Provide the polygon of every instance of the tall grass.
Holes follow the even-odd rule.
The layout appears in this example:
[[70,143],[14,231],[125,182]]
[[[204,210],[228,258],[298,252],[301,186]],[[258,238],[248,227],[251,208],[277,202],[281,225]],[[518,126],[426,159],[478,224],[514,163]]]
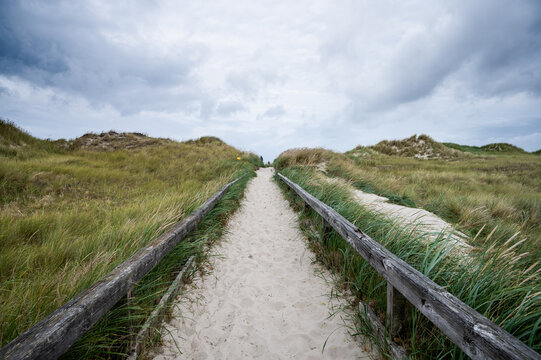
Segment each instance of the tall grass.
[[[514,251],[513,240],[498,246],[491,244],[490,236],[479,235],[483,245],[468,258],[456,258],[461,252],[448,251],[450,239],[442,236],[430,243],[421,239],[426,235],[414,227],[401,225],[381,215],[368,211],[350,197],[348,189],[336,184],[320,181],[313,168],[302,166],[292,166],[283,169],[282,173],[319,199],[329,205],[385,247],[485,316],[537,351],[541,351],[541,291],[539,271],[534,270],[535,266],[526,268],[521,265],[521,255]],[[385,315],[386,299],[386,281],[334,231],[324,242],[321,238],[321,220],[313,210],[303,211],[302,200],[290,192],[285,192],[291,203],[300,213],[301,228],[310,240],[310,245],[321,262],[340,275],[341,286],[350,290],[356,297],[355,302],[362,301],[371,305],[382,319]],[[409,322],[405,333],[397,340],[405,346],[413,359],[462,359],[468,357],[413,307],[409,311]],[[373,336],[367,324],[360,321],[358,331],[368,337]],[[278,180],[284,190],[286,186]]]
[[522,261],[524,267],[529,267],[541,258],[541,248],[538,244],[541,237],[541,157],[531,154],[505,153],[501,155],[480,156],[472,155],[457,158],[452,161],[438,159],[424,160],[384,155],[367,148],[359,147],[345,154],[339,154],[325,149],[304,149],[286,152],[278,158],[275,165],[278,169],[299,165],[317,168],[318,164],[324,163],[328,175],[342,178],[347,180],[358,189],[387,197],[392,202],[402,205],[423,208],[436,214],[456,226],[472,238],[472,245],[484,246],[488,235],[492,234],[489,239],[491,244],[501,245],[514,236],[514,242],[525,240],[517,246],[517,251],[524,254]]
[[[260,159],[252,154],[243,153],[217,139],[209,143],[206,139],[181,143],[169,141],[135,149],[107,151],[63,150],[43,152],[31,144],[43,141],[24,134],[1,134],[5,145],[16,150],[16,154],[0,154],[0,344],[3,346],[78,293],[108,273],[115,267],[200,205],[223,185],[242,174],[252,174]],[[195,253],[202,257],[201,245],[194,240],[179,246],[181,256],[172,261],[180,265],[189,254]],[[144,284],[142,292],[154,300],[156,285],[160,289],[161,278],[169,278],[169,269]],[[213,213],[217,220],[223,219],[217,212],[230,212],[235,206],[219,206]],[[245,180],[227,192],[239,197]],[[209,233],[198,233],[203,237],[212,237],[217,233],[208,226]],[[111,351],[119,350],[116,346],[110,346]],[[99,325],[97,329],[108,327]]]
[[[132,340],[163,295],[171,282],[191,255],[195,255],[198,266],[202,269],[207,259],[208,249],[223,236],[226,221],[233,211],[237,210],[248,180],[255,174],[251,173],[232,186],[216,206],[199,224],[197,229],[181,242],[150,272],[135,286],[133,294],[134,298],[132,302],[122,301],[117,304],[113,310],[109,312],[87,333],[76,342],[62,358],[67,359],[97,359],[124,358],[130,351],[129,345]],[[160,341],[158,332],[147,341],[146,348]],[[162,315],[165,319],[168,314]]]

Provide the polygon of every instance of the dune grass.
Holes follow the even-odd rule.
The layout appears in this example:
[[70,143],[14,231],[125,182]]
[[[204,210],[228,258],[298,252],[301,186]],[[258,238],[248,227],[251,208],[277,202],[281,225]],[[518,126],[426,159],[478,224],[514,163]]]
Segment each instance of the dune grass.
[[[196,208],[226,183],[241,175],[253,175],[254,167],[260,163],[257,156],[239,151],[216,138],[206,138],[182,143],[167,141],[129,150],[91,151],[82,148],[71,150],[60,148],[52,142],[36,139],[25,133],[13,131],[13,125],[3,121],[2,147],[13,150],[0,153],[0,342],[3,346],[78,293],[108,273],[115,267]],[[163,279],[169,280],[173,268],[177,269],[191,253],[203,257],[202,239],[217,237],[221,230],[209,225],[202,227],[198,237],[180,245],[172,259],[172,268],[159,264],[164,271],[157,270],[141,287],[142,302],[152,303],[163,287]],[[246,176],[207,217],[222,222],[226,213],[232,212],[247,180]],[[75,347],[78,355],[94,348],[118,350],[117,346]],[[108,351],[97,352],[91,358],[109,357]],[[95,328],[99,331],[108,327],[103,324]],[[107,338],[105,329],[99,336]]]
[[[501,155],[477,156],[470,154],[463,157],[457,157],[452,161],[440,159],[425,160],[386,155],[376,152],[371,148],[359,147],[345,154],[341,154],[323,149],[302,149],[285,152],[275,163],[278,169],[299,165],[316,168],[324,162],[327,175],[345,179],[358,189],[387,197],[391,202],[407,206],[423,208],[436,214],[457,227],[463,232],[470,235],[472,245],[479,246],[490,245],[501,245],[513,238],[512,243],[519,243],[515,249],[524,256],[520,261],[527,268],[541,259],[541,248],[539,244],[541,237],[541,157],[532,154],[506,153]],[[488,237],[490,244],[484,243]]]
[[[250,173],[230,188],[216,206],[199,224],[197,230],[192,232],[182,241],[150,272],[135,286],[133,294],[134,298],[130,304],[125,300],[120,302],[109,312],[87,333],[76,342],[61,359],[100,359],[123,358],[128,354],[130,342],[143,324],[163,295],[172,281],[190,256],[195,255],[198,267],[203,271],[207,260],[208,250],[223,234],[226,222],[229,217],[238,207],[247,183],[254,174]],[[161,341],[160,334],[157,332],[146,341],[145,349],[149,349],[155,344]],[[166,313],[162,317],[167,318],[170,313]]]
[[[514,242],[510,241],[502,245],[493,246],[490,236],[479,234],[481,246],[467,258],[457,259],[454,252],[443,250],[449,248],[448,239],[442,236],[431,242],[421,240],[427,235],[412,226],[405,226],[381,215],[368,211],[351,198],[348,189],[335,183],[331,184],[316,176],[314,167],[296,165],[281,168],[283,174],[325,203],[329,205],[385,247],[485,316],[537,351],[541,351],[541,299],[540,272],[533,267],[525,268],[521,263],[521,255],[515,251]],[[286,186],[281,181],[277,180],[294,208],[298,211],[300,224],[319,260],[336,273],[341,280],[339,285],[350,291],[355,297],[353,304],[362,301],[371,305],[384,320],[386,303],[386,281],[334,231],[322,242],[321,218],[312,210],[305,210],[299,197],[286,190]],[[409,310],[409,321],[406,331],[397,339],[408,351],[412,359],[463,359],[468,357],[412,306]],[[363,314],[359,314],[358,332],[370,339],[373,335],[368,323],[364,319]],[[283,165],[285,160],[279,158],[278,163]],[[322,150],[317,150],[313,153],[325,154]],[[380,351],[385,356],[385,349],[381,346]]]

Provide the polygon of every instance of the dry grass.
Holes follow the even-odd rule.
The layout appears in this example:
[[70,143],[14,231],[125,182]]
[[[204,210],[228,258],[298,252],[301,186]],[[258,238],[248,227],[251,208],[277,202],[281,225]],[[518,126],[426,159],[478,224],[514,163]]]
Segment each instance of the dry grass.
[[[405,157],[423,159],[453,159],[462,158],[469,155],[457,150],[453,149],[435,141],[427,135],[413,135],[412,137],[401,140],[382,141],[370,148],[382,154]],[[355,154],[355,150],[353,150],[352,154]]]
[[327,175],[346,179],[360,190],[388,197],[390,201],[401,205],[423,208],[436,214],[459,228],[473,239],[473,245],[483,245],[488,234],[492,232],[490,242],[500,246],[513,236],[514,241],[526,240],[516,247],[516,251],[523,254],[523,265],[527,267],[536,262],[541,256],[541,248],[537,245],[541,236],[541,158],[533,154],[507,153],[500,155],[476,155],[470,154],[454,158],[450,161],[442,159],[427,160],[385,155],[366,148],[359,147],[345,154],[341,154],[322,149],[303,149],[284,152],[274,163],[278,169],[297,166],[310,166],[314,168],[323,160],[326,164]]
[[114,131],[110,131],[99,134],[88,133],[78,138],[71,140],[58,140],[53,143],[62,149],[69,150],[74,150],[78,149],[103,151],[120,150],[126,150],[144,147],[154,145],[172,143],[172,141],[167,139],[152,138],[140,133],[118,133]]
[[[36,139],[0,120],[2,146],[15,151],[0,153],[0,344],[4,345],[79,292],[98,280],[172,224],[196,208],[223,185],[241,174],[250,173],[259,161],[258,156],[243,153],[217,139],[210,142],[206,139],[181,143],[153,139],[138,135],[112,136],[117,140],[111,140],[111,132],[106,135],[108,145],[120,139],[124,145],[127,137],[132,144],[136,137],[145,145],[127,149],[119,148],[116,143],[105,151],[86,150],[82,145],[73,150],[59,148],[47,141]],[[82,144],[95,135],[75,142]],[[241,162],[235,159],[242,154]]]
[[[430,241],[422,241],[424,236],[415,227],[405,226],[377,213],[371,212],[352,199],[348,187],[332,182],[322,180],[315,167],[294,164],[280,169],[284,174],[320,200],[329,205],[395,254],[485,316],[537,351],[541,351],[541,291],[539,262],[524,266],[524,253],[516,250],[530,240],[518,240],[517,236],[511,237],[502,242],[494,240],[497,231],[491,231],[487,236],[481,232],[476,236],[480,246],[468,256],[457,261],[456,253],[448,251],[450,238],[442,236]],[[285,192],[295,209],[300,210],[300,226],[310,240],[310,245],[321,262],[337,273],[342,280],[341,286],[350,290],[355,296],[354,305],[359,301],[371,304],[381,318],[385,318],[386,298],[386,281],[334,231],[322,242],[321,219],[313,210],[306,211],[300,199],[290,192]],[[466,355],[433,325],[418,311],[411,308],[408,313],[410,321],[404,334],[396,340],[406,347],[412,359],[466,359]],[[327,153],[329,161],[329,172],[334,172],[342,161],[354,167],[354,162],[340,154]],[[358,331],[368,338],[374,337],[370,327],[363,323],[361,313]],[[275,164],[283,164],[287,159],[278,158]],[[381,348],[382,358],[389,358],[384,355],[385,349]],[[427,164],[426,160],[415,160]]]

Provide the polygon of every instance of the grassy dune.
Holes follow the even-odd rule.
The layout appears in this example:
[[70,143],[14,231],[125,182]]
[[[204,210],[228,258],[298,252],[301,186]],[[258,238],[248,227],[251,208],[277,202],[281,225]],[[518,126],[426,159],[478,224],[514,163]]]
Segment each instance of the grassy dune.
[[[276,167],[315,196],[331,206],[388,249],[484,315],[539,352],[541,347],[541,281],[539,262],[540,216],[540,163],[536,155],[527,154],[485,155],[481,156],[456,154],[448,159],[423,160],[394,155],[385,155],[372,148],[358,148],[346,154],[339,154],[323,149],[301,149],[285,151],[275,162]],[[343,177],[360,189],[389,197],[392,201],[403,205],[425,207],[467,230],[474,236],[477,249],[469,258],[458,261],[453,251],[445,252],[447,239],[442,237],[428,244],[419,238],[426,235],[412,227],[405,226],[381,215],[368,211],[353,200],[345,187],[323,181],[318,173],[324,167],[328,175]],[[304,211],[300,199],[288,194],[293,206],[300,211],[300,223],[319,259],[339,274],[342,286],[351,290],[357,299],[371,304],[383,319],[385,313],[386,299],[386,282],[334,232],[326,243],[321,242],[321,222],[313,211]],[[467,358],[464,354],[433,326],[416,310],[410,309],[410,324],[399,340],[410,352],[413,359]],[[367,336],[371,336],[369,325],[361,317],[358,330]]]
[[[335,153],[324,149],[303,149],[287,151],[277,159],[276,165],[279,169],[297,165],[316,167],[325,162],[328,175],[347,179],[357,188],[364,191],[388,197],[390,201],[401,205],[423,208],[438,215],[471,236],[473,245],[501,245],[510,240],[516,246],[516,250],[523,255],[522,264],[529,266],[537,262],[541,257],[541,248],[538,244],[541,238],[541,158],[536,155],[517,152],[491,153],[485,152],[481,155],[457,152],[445,159],[438,158],[426,160],[402,156],[388,155],[378,152],[373,148],[359,147],[344,154]],[[401,153],[406,153],[412,149],[405,149]]]
[[[216,138],[209,137],[181,143],[163,139],[154,139],[142,136],[139,147],[130,137],[130,150],[119,146],[91,147],[83,141],[54,142],[35,139],[7,122],[0,122],[0,343],[4,345],[85,288],[102,277],[174,223],[188,214],[226,183],[243,174],[253,175],[253,169],[259,162],[258,156],[241,152]],[[177,250],[177,259],[169,260],[176,268],[192,253],[203,256],[204,245],[201,239],[218,237],[222,229],[210,223],[201,227],[199,240],[193,239],[185,244],[186,249]],[[209,217],[219,225],[236,206],[236,198],[240,197],[248,176],[242,181]],[[162,287],[152,286],[171,276],[172,267],[152,275],[146,286],[155,289],[144,293],[153,299]],[[112,136],[116,143],[126,141],[124,137]],[[77,348],[84,353],[93,346],[87,346]],[[118,351],[113,344],[109,351]],[[95,354],[89,357],[103,357]],[[95,340],[101,336],[94,334]],[[108,347],[102,344],[95,347]]]

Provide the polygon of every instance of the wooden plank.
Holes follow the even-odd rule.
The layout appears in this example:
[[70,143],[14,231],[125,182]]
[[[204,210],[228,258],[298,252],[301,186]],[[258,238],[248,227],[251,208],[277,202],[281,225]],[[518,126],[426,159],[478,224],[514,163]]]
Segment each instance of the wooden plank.
[[0,359],[56,359],[62,354],[83,334],[87,331],[128,292],[132,285],[139,281],[152,268],[191,231],[192,231],[208,212],[210,212],[230,187],[241,178],[237,179],[224,186],[196,210],[175,225],[168,231],[156,239],[147,247],[141,250],[117,267],[108,275],[57,309],[47,317],[8,344],[0,350]]
[[166,308],[167,304],[174,299],[180,289],[183,285],[183,276],[185,273],[191,266],[194,260],[194,256],[191,256],[170,286],[167,291],[161,299],[159,303],[148,318],[135,338],[134,346],[132,354],[128,358],[128,360],[136,360],[140,353],[146,337],[151,329],[156,327],[157,324],[160,320],[160,316]]
[[384,350],[389,357],[389,358],[395,360],[402,360],[409,359],[404,348],[394,343],[387,335],[386,327],[382,324],[372,308],[368,305],[361,302],[359,305],[359,309],[362,315],[369,324],[370,327],[373,332],[372,335],[378,340],[375,340],[384,346],[383,352]]
[[387,322],[387,326],[389,333],[393,336],[399,336],[407,326],[406,321],[407,316],[406,311],[407,305],[407,301],[400,292],[395,289],[389,281],[387,284],[387,312],[386,316]]
[[413,305],[418,309],[469,356],[473,359],[536,359],[541,360],[541,355],[493,323],[392,253],[367,235],[330,207],[317,199],[282,174],[277,175],[317,212],[376,270]]
[[328,239],[331,229],[332,231],[332,226],[323,218],[321,218],[321,223],[322,221],[321,228],[321,232],[320,234],[323,244],[327,245],[328,243]]

